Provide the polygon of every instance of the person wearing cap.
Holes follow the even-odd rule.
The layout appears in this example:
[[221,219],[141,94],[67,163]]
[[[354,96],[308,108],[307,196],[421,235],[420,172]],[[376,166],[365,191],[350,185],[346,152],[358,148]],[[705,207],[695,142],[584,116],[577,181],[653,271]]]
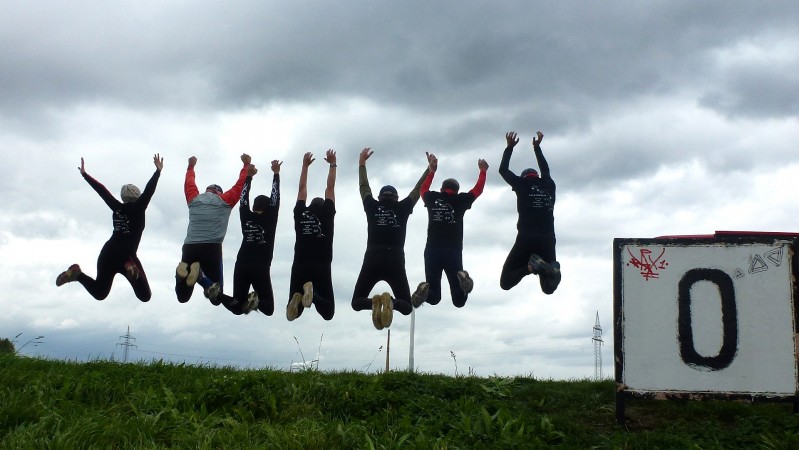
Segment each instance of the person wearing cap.
[[68,282],[77,281],[97,300],[104,300],[111,290],[113,279],[116,274],[122,274],[131,285],[137,298],[143,302],[149,301],[151,297],[151,290],[141,263],[136,254],[145,226],[145,211],[155,191],[163,165],[163,159],[159,154],[155,154],[152,159],[156,169],[142,192],[133,184],[122,185],[120,203],[105,187],[86,172],[83,157],[79,169],[82,176],[99,195],[112,211],[113,233],[102,249],[97,259],[97,278],[93,279],[81,271],[79,264],[73,264],[56,278],[56,285],[60,286]]
[[499,168],[499,173],[516,194],[518,215],[516,240],[503,266],[500,279],[500,287],[504,290],[508,290],[515,286],[528,274],[538,274],[541,288],[545,294],[552,294],[556,289],[561,279],[560,264],[556,261],[554,219],[553,211],[556,197],[556,185],[550,175],[550,169],[540,147],[544,135],[539,130],[532,143],[535,156],[541,173],[532,168],[526,168],[519,177],[509,170],[510,156],[519,140],[515,132],[506,132],[506,145]]
[[[240,158],[243,163],[238,179],[231,189],[225,192],[216,184],[209,185],[204,192],[200,193],[195,181],[195,166],[198,159],[194,156],[189,158],[184,184],[184,191],[189,211],[189,222],[182,250],[181,260],[176,269],[176,281],[175,290],[178,301],[184,303],[190,299],[198,279],[203,274],[206,292],[214,282],[222,283],[222,243],[226,234],[232,208],[239,200],[251,160],[250,155],[242,154]],[[205,293],[210,297],[210,292]]]
[[448,178],[443,181],[440,192],[429,190],[437,169],[437,158],[432,154],[427,154],[429,172],[420,189],[421,197],[428,213],[428,222],[427,239],[424,254],[426,282],[420,284],[412,296],[412,305],[417,307],[425,302],[435,305],[440,302],[442,295],[441,278],[443,272],[447,277],[453,304],[459,308],[464,306],[473,287],[474,283],[467,271],[463,271],[463,221],[465,213],[483,192],[488,164],[484,159],[478,159],[477,165],[479,172],[475,186],[469,192],[459,192],[459,184],[456,179]]
[[[239,207],[242,241],[234,267],[233,296],[224,295],[221,282],[215,282],[208,289],[208,296],[213,304],[221,304],[235,315],[248,314],[256,308],[268,317],[274,313],[274,298],[270,272],[280,203],[280,182],[279,173],[282,162],[273,159],[271,166],[273,177],[270,196],[260,195],[255,197],[250,210],[249,194],[253,177],[259,171],[251,163],[247,168],[247,175],[240,196]],[[249,292],[250,285],[254,291]]]
[[304,309],[314,304],[319,315],[326,320],[331,320],[335,312],[334,293],[332,283],[331,267],[333,256],[333,245],[335,208],[336,152],[329,148],[324,159],[329,165],[324,199],[316,197],[306,206],[308,168],[314,162],[313,153],[307,152],[303,157],[297,200],[293,211],[295,234],[294,258],[291,270],[289,300],[286,310],[287,319],[291,322],[301,315]]
[[[412,313],[411,295],[405,267],[405,258],[404,249],[407,221],[420,197],[420,188],[430,169],[426,169],[408,196],[400,201],[396,189],[388,184],[379,190],[378,200],[374,198],[367,177],[366,162],[373,153],[370,148],[364,148],[359,155],[359,179],[360,191],[367,220],[367,246],[362,266],[355,286],[351,304],[355,312],[371,308],[373,325],[378,329],[389,328],[393,319],[393,310],[397,310],[404,315]],[[387,292],[369,298],[370,291],[380,281],[387,282],[394,294],[394,298]]]

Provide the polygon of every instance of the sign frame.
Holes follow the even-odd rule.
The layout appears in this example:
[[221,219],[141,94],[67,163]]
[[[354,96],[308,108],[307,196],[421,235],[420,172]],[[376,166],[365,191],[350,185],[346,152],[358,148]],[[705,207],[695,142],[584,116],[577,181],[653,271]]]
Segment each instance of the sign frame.
[[[625,422],[625,400],[629,398],[658,399],[686,399],[747,400],[753,402],[792,402],[794,413],[799,412],[799,359],[796,354],[799,350],[799,281],[799,256],[796,251],[799,246],[799,233],[741,232],[717,232],[712,235],[678,236],[668,236],[653,238],[616,238],[613,242],[613,269],[614,297],[613,301],[614,327],[614,357],[616,392],[616,418],[619,425]],[[788,301],[793,313],[791,318],[793,335],[793,359],[790,363],[793,368],[793,393],[756,393],[748,392],[744,389],[709,392],[689,389],[643,389],[627,386],[625,370],[625,351],[624,278],[625,258],[632,259],[625,251],[629,246],[693,247],[698,246],[725,246],[734,247],[754,244],[787,246],[788,250],[785,260],[790,264],[788,293],[791,297]],[[724,296],[724,288],[719,286],[720,295]],[[664,365],[661,370],[668,371],[672,368]],[[782,345],[790,345],[784,341]]]

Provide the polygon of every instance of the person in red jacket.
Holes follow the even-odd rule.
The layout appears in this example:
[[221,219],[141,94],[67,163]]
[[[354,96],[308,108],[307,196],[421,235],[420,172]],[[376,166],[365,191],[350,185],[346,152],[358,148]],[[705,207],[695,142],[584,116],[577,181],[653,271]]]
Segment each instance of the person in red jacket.
[[412,303],[416,308],[425,302],[434,305],[440,302],[442,295],[441,279],[442,270],[447,277],[453,304],[457,307],[463,307],[474,284],[467,271],[463,270],[463,221],[465,213],[482,193],[485,185],[488,164],[483,158],[477,161],[479,172],[475,186],[469,192],[459,192],[459,182],[451,177],[443,181],[440,192],[429,190],[437,169],[437,158],[432,154],[428,154],[429,172],[421,186],[420,194],[428,213],[428,227],[427,240],[424,254],[426,282],[419,285],[412,297]]
[[[229,218],[233,207],[238,203],[251,160],[250,155],[242,154],[240,158],[243,163],[238,179],[230,190],[223,192],[221,187],[215,184],[209,185],[204,192],[200,193],[195,182],[195,166],[198,159],[194,156],[190,157],[184,183],[184,191],[189,211],[189,223],[182,251],[181,262],[177,265],[175,291],[179,302],[184,303],[190,299],[195,285],[202,274],[205,278],[203,282],[206,290],[214,283],[223,283],[222,262],[222,243],[226,234]],[[215,305],[220,304],[214,300]]]
[[97,300],[104,300],[110,292],[114,276],[119,273],[123,275],[131,285],[137,298],[143,302],[149,301],[151,297],[151,290],[143,268],[136,254],[145,226],[145,211],[155,191],[163,165],[163,159],[157,154],[152,157],[156,170],[141,193],[135,185],[129,184],[122,186],[121,193],[122,202],[118,201],[105,187],[86,172],[83,157],[79,169],[82,176],[100,196],[112,211],[113,232],[111,237],[102,248],[97,261],[97,276],[96,280],[83,273],[78,264],[73,264],[56,278],[56,285],[60,286],[68,282],[77,281]]

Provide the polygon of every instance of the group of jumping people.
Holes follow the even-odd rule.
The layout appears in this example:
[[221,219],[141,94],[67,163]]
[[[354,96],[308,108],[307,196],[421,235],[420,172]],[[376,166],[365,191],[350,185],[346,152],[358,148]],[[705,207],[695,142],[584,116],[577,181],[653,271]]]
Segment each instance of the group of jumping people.
[[[382,186],[375,199],[368,180],[366,162],[374,153],[369,147],[359,153],[359,188],[367,223],[367,245],[350,304],[355,311],[370,310],[373,324],[378,330],[391,326],[394,309],[406,316],[425,303],[437,305],[442,297],[442,272],[446,275],[453,304],[459,308],[464,306],[475,282],[463,267],[463,221],[465,213],[483,192],[489,165],[483,158],[478,160],[478,177],[473,189],[461,193],[458,181],[452,178],[444,179],[439,192],[430,190],[438,165],[437,156],[427,152],[427,167],[409,194],[402,201],[393,185]],[[221,305],[237,316],[257,310],[270,317],[274,311],[274,298],[270,272],[280,204],[280,161],[271,161],[272,180],[270,196],[258,195],[250,202],[251,182],[258,171],[248,154],[240,157],[243,165],[236,183],[226,191],[216,184],[209,185],[201,194],[195,182],[196,156],[189,157],[184,184],[184,192],[189,212],[189,222],[180,260],[175,272],[175,292],[179,303],[187,302],[198,284],[213,305]],[[552,295],[562,278],[555,251],[554,208],[556,187],[540,146],[544,135],[539,131],[531,143],[539,171],[529,167],[517,175],[509,170],[510,157],[519,139],[515,132],[505,133],[506,145],[498,171],[516,194],[518,218],[516,240],[506,259],[501,272],[500,287],[508,291],[529,274],[538,275],[542,292]],[[324,198],[317,197],[308,202],[307,181],[309,168],[316,159],[310,152],[303,155],[297,199],[293,209],[295,242],[286,317],[291,322],[313,305],[324,320],[331,320],[335,312],[332,272],[337,159],[335,150],[327,150],[324,161],[329,165]],[[105,187],[86,172],[83,157],[78,171],[112,210],[113,233],[98,256],[96,280],[85,274],[78,264],[73,264],[56,278],[57,287],[76,280],[97,300],[104,300],[109,294],[114,276],[119,273],[129,281],[137,298],[144,302],[151,300],[151,292],[144,269],[136,254],[145,225],[145,211],[155,191],[163,165],[163,159],[158,153],[152,157],[156,169],[142,192],[132,183],[121,187],[121,203]],[[406,272],[404,248],[408,218],[420,198],[428,212],[427,240],[424,252],[425,278],[412,294]],[[224,293],[222,247],[232,209],[237,203],[239,207],[242,240],[234,268],[232,296]],[[392,291],[371,296],[371,291],[380,280],[386,282]]]

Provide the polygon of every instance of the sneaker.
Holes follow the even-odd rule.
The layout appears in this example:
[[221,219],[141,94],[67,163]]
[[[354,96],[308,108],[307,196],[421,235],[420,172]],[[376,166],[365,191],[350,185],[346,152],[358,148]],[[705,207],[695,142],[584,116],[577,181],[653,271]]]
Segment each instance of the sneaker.
[[427,299],[429,292],[430,284],[426,282],[421,282],[418,286],[416,290],[411,297],[411,302],[414,308],[417,308],[423,304]]
[[542,271],[546,269],[547,265],[545,261],[540,256],[536,254],[532,254],[528,262],[528,268],[532,274],[538,274],[542,273]]
[[544,293],[550,294],[554,292],[557,288],[561,280],[561,275],[560,266],[559,262],[555,261],[550,265],[550,269],[547,277],[547,289]]
[[66,283],[76,281],[78,276],[78,275],[82,273],[80,268],[78,264],[72,264],[67,270],[58,275],[56,282],[56,286],[60,286]]
[[137,263],[130,257],[124,264],[124,268],[126,272],[127,277],[132,280],[138,280],[140,273],[140,269]]
[[393,300],[391,296],[388,292],[385,292],[379,296],[382,304],[380,316],[381,322],[384,328],[388,328],[391,324],[393,319]]
[[204,290],[204,294],[210,301],[213,305],[217,306],[221,304],[221,300],[218,297],[222,290],[221,283],[215,282],[208,288]]
[[187,277],[189,273],[189,269],[188,264],[184,262],[180,262],[177,267],[176,270],[176,276],[180,279],[181,279],[185,280]]
[[249,293],[248,297],[247,302],[243,308],[244,314],[248,314],[257,308],[259,304],[259,298],[256,292],[254,291]]
[[308,281],[303,286],[302,303],[305,308],[309,308],[312,304],[314,296],[313,286],[312,282]]
[[464,293],[468,294],[473,290],[474,284],[473,280],[470,277],[467,271],[458,271],[457,276],[460,286]]
[[192,287],[196,283],[200,276],[200,264],[197,262],[193,262],[189,268],[188,274],[185,278],[186,286]]
[[382,304],[381,295],[375,295],[372,299],[372,316],[373,324],[377,330],[381,330],[384,328],[382,324],[381,316]]
[[299,306],[302,302],[302,295],[298,293],[294,293],[292,296],[290,301],[287,306],[286,312],[286,316],[289,321],[295,320],[299,315]]

